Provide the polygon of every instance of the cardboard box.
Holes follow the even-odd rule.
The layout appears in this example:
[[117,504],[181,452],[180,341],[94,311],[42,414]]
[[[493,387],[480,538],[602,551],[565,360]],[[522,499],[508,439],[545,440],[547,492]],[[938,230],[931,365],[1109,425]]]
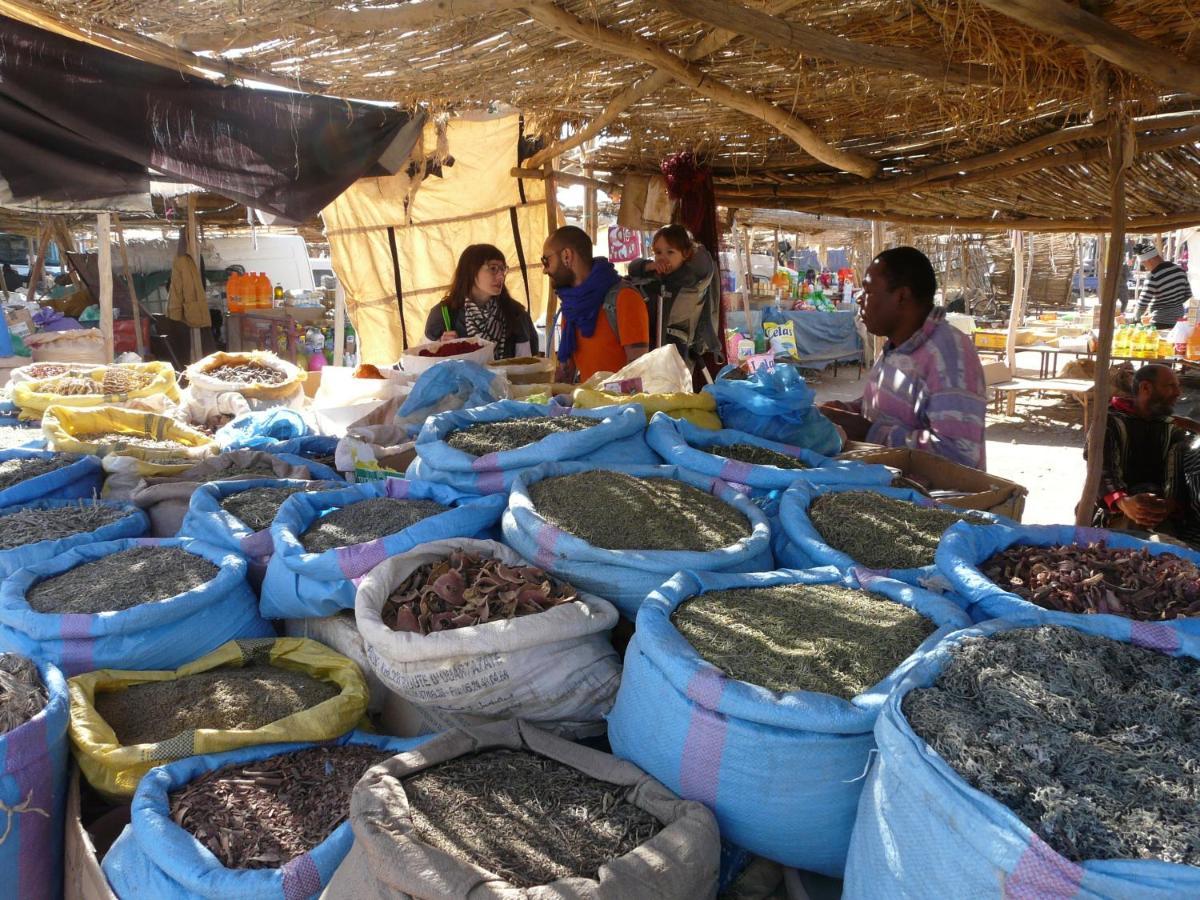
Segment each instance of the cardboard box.
[[36,330],[32,314],[27,308],[5,310],[5,320],[10,334],[24,338]]
[[64,900],[118,900],[109,885],[100,865],[100,859],[92,836],[82,824],[80,796],[80,776],[78,768],[72,763],[67,799],[64,844]]
[[903,448],[879,448],[873,449],[851,449],[837,458],[880,464],[896,469],[904,476],[926,486],[937,500],[959,508],[981,510],[999,514],[1020,523],[1028,490],[1014,482],[951,461],[927,452]]

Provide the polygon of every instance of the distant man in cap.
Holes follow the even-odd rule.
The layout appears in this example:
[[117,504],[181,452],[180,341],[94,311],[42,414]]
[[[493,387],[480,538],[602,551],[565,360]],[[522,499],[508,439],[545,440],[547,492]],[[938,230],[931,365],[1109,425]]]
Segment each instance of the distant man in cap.
[[1135,315],[1140,319],[1149,316],[1149,321],[1157,329],[1170,329],[1184,316],[1185,305],[1192,293],[1186,272],[1173,262],[1164,260],[1154,245],[1143,244],[1138,246],[1135,251],[1142,268],[1150,273],[1139,297]]

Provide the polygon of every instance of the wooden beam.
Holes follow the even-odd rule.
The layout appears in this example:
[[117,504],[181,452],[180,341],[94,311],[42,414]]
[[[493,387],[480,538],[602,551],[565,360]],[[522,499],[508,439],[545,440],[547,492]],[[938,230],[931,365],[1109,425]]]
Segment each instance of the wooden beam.
[[787,21],[727,0],[659,0],[658,6],[664,6],[678,14],[750,37],[762,44],[805,56],[824,59],[857,67],[919,75],[936,81],[968,85],[991,83],[988,67],[956,64],[924,51],[859,43],[839,36],[835,33]]
[[[526,166],[534,168],[569,151],[578,147],[597,136],[610,124],[634,104],[670,83],[671,77],[660,69],[634,83],[617,94],[597,117],[570,136],[554,143],[540,151],[526,162]],[[739,35],[719,28],[699,40],[682,55],[687,62],[698,62],[722,49]],[[766,8],[773,14],[784,12],[800,4],[800,0],[776,0]]]
[[1038,31],[1049,34],[1060,40],[1083,48],[1098,57],[1170,90],[1200,95],[1200,65],[1189,62],[1175,53],[1129,33],[1081,7],[1057,0],[978,0],[981,4]]
[[[553,177],[556,182],[603,190],[609,193],[622,190],[622,186],[618,183],[592,177],[576,175],[559,171],[553,171]],[[533,169],[528,167],[528,160],[526,166],[510,169],[510,175],[515,178],[523,179],[546,180],[546,169]]]
[[100,317],[99,322],[103,338],[105,362],[110,363],[114,360],[113,314],[113,282],[110,227],[110,214],[106,212],[97,214],[97,237]]
[[[547,238],[558,229],[557,210],[557,183],[552,163],[546,163],[543,168],[543,177],[545,184],[547,224]],[[548,287],[548,291],[545,316],[546,346],[546,357],[553,360],[555,354],[555,344],[554,323],[558,312],[557,294],[554,286],[551,282]]]
[[866,177],[873,177],[879,170],[879,164],[866,157],[840,150],[824,140],[807,124],[783,109],[748,93],[734,89],[709,77],[703,70],[656,44],[634,35],[618,32],[597,24],[583,21],[546,0],[534,0],[526,7],[529,14],[537,21],[551,30],[584,44],[611,54],[649,64],[666,73],[673,79],[720,104],[747,114],[766,122],[793,140],[810,155],[834,168]]
[[[1010,374],[1016,375],[1016,339],[1023,317],[1028,286],[1025,278],[1026,244],[1024,232],[1015,229],[1010,235],[1010,244],[1012,257],[1013,284],[1008,329],[1006,339],[1006,361]],[[1009,416],[1015,413],[1015,394],[1010,393]]]
[[146,351],[141,322],[141,305],[137,293],[129,260],[123,227],[118,213],[113,212],[113,225],[116,232],[123,273],[130,299],[135,333],[136,349],[139,356],[145,359]]
[[30,269],[26,297],[26,302],[34,301],[37,285],[41,279],[44,271],[46,256],[51,238],[52,229],[48,226],[41,230],[36,251],[36,256]]

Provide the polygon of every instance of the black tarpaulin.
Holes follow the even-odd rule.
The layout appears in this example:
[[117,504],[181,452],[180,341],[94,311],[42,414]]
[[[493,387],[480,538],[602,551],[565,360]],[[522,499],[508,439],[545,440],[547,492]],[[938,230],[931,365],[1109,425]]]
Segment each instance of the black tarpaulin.
[[15,201],[89,201],[148,192],[151,173],[199,186],[292,223],[308,220],[360,177],[389,174],[402,167],[421,132],[424,116],[395,109],[313,95],[220,85],[0,17],[0,173]]

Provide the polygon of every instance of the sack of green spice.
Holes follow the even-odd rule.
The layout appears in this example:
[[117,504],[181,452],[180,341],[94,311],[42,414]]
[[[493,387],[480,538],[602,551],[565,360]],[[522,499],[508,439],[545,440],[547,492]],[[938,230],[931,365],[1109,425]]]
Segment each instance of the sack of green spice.
[[[383,481],[352,485],[337,490],[298,494],[286,499],[271,528],[273,550],[261,591],[261,613],[268,618],[290,618],[331,615],[342,609],[353,608],[357,582],[378,564],[421,543],[455,537],[491,537],[507,500],[504,495],[480,496],[462,493],[448,486],[421,481],[388,478]],[[359,502],[383,499],[425,501],[448,507],[446,511],[425,518],[398,532],[380,536],[371,540],[317,552],[308,552],[302,540],[303,533],[325,516]]]
[[[609,740],[615,754],[631,761],[685,798],[702,801],[716,814],[724,840],[786,865],[840,877],[865,771],[874,744],[873,721],[894,684],[944,635],[970,623],[958,606],[928,591],[891,579],[860,573],[858,580],[828,567],[805,571],[783,570],[754,574],[680,572],[651,594],[638,613],[635,635],[626,652],[621,686],[609,722]],[[862,589],[883,604],[898,604],[924,616],[932,633],[922,640],[918,637],[910,655],[878,682],[848,699],[810,690],[779,692],[733,678],[703,658],[671,619],[684,602],[711,592],[769,588],[787,585],[827,585]],[[785,635],[772,632],[770,641],[779,644]]]
[[419,747],[427,738],[395,738],[353,731],[330,743],[319,744],[298,742],[269,744],[182,759],[151,770],[140,782],[132,804],[131,821],[103,859],[102,869],[116,895],[123,898],[145,897],[178,900],[228,900],[232,898],[253,898],[257,900],[295,900],[319,897],[355,840],[349,821],[343,821],[325,839],[306,852],[263,868],[227,868],[191,833],[175,822],[171,814],[171,795],[205,775],[223,767],[263,762],[285,754],[326,746],[374,748],[386,753],[401,753]]
[[90,455],[74,457],[49,451],[18,448],[0,451],[0,471],[4,468],[4,463],[22,460],[43,460],[47,466],[54,460],[66,460],[67,464],[21,480],[0,488],[0,509],[19,505],[39,500],[90,498],[99,494],[104,480],[100,460]]
[[[395,630],[383,621],[382,611],[390,596],[417,568],[440,561],[456,551],[518,567],[527,565],[516,552],[494,541],[454,539],[422,544],[379,565],[359,584],[355,604],[356,621],[372,668],[390,690],[411,709],[403,711],[419,723],[416,734],[504,718],[520,718],[569,737],[601,734],[620,679],[620,666],[609,636],[619,616],[613,605],[597,596],[579,592],[577,600],[539,612],[426,634]],[[397,717],[385,712],[385,725]]]
[[[427,420],[416,441],[417,456],[406,472],[407,477],[447,484],[460,490],[479,494],[506,493],[518,475],[538,465],[551,462],[586,461],[643,464],[657,463],[657,457],[645,442],[645,413],[635,405],[613,406],[592,410],[567,410],[555,405],[539,405],[511,400],[503,400],[485,406],[442,413]],[[447,442],[458,432],[489,424],[510,423],[509,428],[516,429],[521,419],[544,420],[549,417],[556,421],[565,416],[569,424],[582,420],[594,424],[580,430],[554,433],[512,449],[494,448],[483,455],[474,455]]]
[[[56,662],[69,676],[104,668],[172,669],[235,638],[252,638],[273,635],[270,625],[259,616],[257,600],[246,580],[246,561],[240,556],[195,540],[135,538],[80,545],[17,571],[0,583],[0,649],[9,649]],[[122,602],[135,588],[153,594],[155,583],[122,566],[107,574],[111,584],[92,583],[93,597],[80,596],[80,603],[107,604],[107,611],[36,612],[27,596],[43,582],[133,548],[177,548],[210,564],[215,573],[211,580],[173,596],[125,607]]]
[[[933,685],[950,662],[955,647],[972,638],[986,638],[1037,625],[1057,625],[1180,658],[1200,660],[1200,639],[1169,622],[1132,622],[1112,616],[1079,616],[1040,610],[1017,620],[991,620],[947,636],[896,685],[881,709],[874,729],[878,750],[866,778],[848,856],[843,896],[849,900],[899,900],[911,897],[1017,897],[1175,898],[1200,896],[1200,868],[1152,859],[1116,858],[1074,862],[1059,854],[1004,804],[971,786],[940,754],[915,732],[904,712],[904,701],[915,691]],[[1063,683],[1047,686],[1060,716],[1071,716],[1071,689]],[[1145,740],[1151,754],[1157,740],[1150,724],[1121,742],[1132,749]],[[1068,810],[1088,799],[1050,796],[1046,804]],[[1171,691],[1171,685],[1147,685],[1148,691]],[[1055,662],[1050,667],[1058,675],[1061,666]],[[1036,745],[1025,752],[1038,756]],[[1153,841],[1153,834],[1144,834],[1143,841]]]
[[[764,514],[748,497],[719,479],[697,475],[676,466],[625,466],[584,463],[550,463],[523,473],[514,483],[502,521],[503,542],[533,564],[563,579],[571,585],[610,601],[629,619],[633,619],[646,596],[678,571],[768,571],[775,568],[770,545],[770,527]],[[748,535],[729,545],[711,550],[615,550],[594,546],[554,525],[537,511],[529,490],[544,479],[573,475],[587,472],[613,472],[636,478],[672,479],[708,494],[742,514],[747,521]],[[579,504],[596,503],[595,497],[579,496]]]
[[[143,536],[149,531],[149,521],[144,512],[129,503],[101,500],[97,501],[60,499],[34,501],[0,509],[0,541],[8,548],[0,550],[0,579],[24,567],[54,559],[70,549],[88,544]],[[27,511],[44,513],[48,516],[54,515],[54,510],[63,510],[79,523],[71,527],[86,527],[84,521],[87,516],[100,523],[88,529],[67,534],[68,529],[64,524],[62,536],[50,538],[40,524],[36,529],[31,522],[23,525],[22,531],[29,531],[27,543],[15,544],[12,539],[13,529],[6,527],[5,517]]]
[[[949,529],[938,548],[937,563],[940,573],[948,579],[956,595],[961,596],[972,619],[977,622],[993,618],[1018,618],[1039,612],[1045,608],[996,583],[981,570],[996,555],[1015,545],[1033,547],[1079,547],[1081,552],[1089,546],[1146,553],[1152,558],[1168,555],[1182,561],[1171,585],[1164,584],[1161,574],[1151,571],[1137,572],[1131,562],[1115,563],[1109,567],[1127,578],[1127,584],[1112,587],[1103,579],[1091,576],[1085,565],[1051,579],[1051,583],[1061,581],[1065,593],[1083,592],[1088,581],[1099,581],[1091,590],[1104,598],[1097,609],[1089,604],[1087,616],[1118,620],[1167,618],[1163,611],[1169,607],[1174,621],[1185,633],[1200,634],[1200,579],[1193,567],[1200,566],[1200,552],[1176,545],[1147,541],[1120,532],[1060,525],[1032,526],[999,524],[988,526],[973,525],[963,522]],[[1108,582],[1117,580],[1110,574]]]
[[[790,567],[833,566],[843,572],[859,567],[940,593],[947,592],[951,586],[935,565],[935,551],[940,534],[961,517],[985,523],[1006,523],[1011,521],[992,513],[974,510],[964,510],[934,501],[914,490],[882,486],[816,485],[797,482],[784,493],[780,501],[779,520],[782,536],[775,546],[779,564]],[[843,516],[840,523],[867,554],[877,554],[880,558],[856,558],[831,544],[814,523],[810,513],[812,504],[826,494],[858,492],[913,504],[921,510],[945,511],[947,521],[938,527],[936,534],[926,534],[924,526],[902,511],[884,516],[883,508],[873,501],[863,499],[862,523],[853,523]],[[918,566],[890,565],[882,561],[892,557],[914,557],[929,559]]]
[[[70,731],[75,757],[89,783],[108,798],[131,797],[142,777],[154,766],[185,757],[283,741],[318,741],[334,739],[357,726],[366,711],[367,687],[355,663],[314,641],[295,638],[232,640],[174,670],[132,670],[106,669],[70,678],[71,712]],[[254,729],[225,729],[203,728],[178,733],[155,743],[122,744],[113,727],[97,708],[97,695],[146,684],[168,682],[223,668],[241,668],[252,664],[300,673],[331,685],[335,692],[330,698],[301,711]]]
[[[717,477],[732,484],[746,487],[751,496],[787,488],[796,481],[816,484],[888,485],[893,477],[892,472],[883,466],[830,458],[803,447],[781,443],[733,429],[709,430],[659,413],[654,416],[647,430],[646,441],[666,463],[676,465],[706,476]],[[773,453],[794,459],[793,467],[787,468],[769,462],[751,463],[722,454],[714,448],[754,447],[768,452],[761,454],[766,460]]]
[[[634,765],[549,734],[521,721],[510,721],[440,734],[415,751],[402,753],[369,770],[355,788],[349,813],[355,844],[329,883],[326,900],[488,896],[570,897],[579,900],[702,900],[716,896],[720,840],[712,815],[700,804],[682,800]],[[421,797],[421,779],[437,778],[439,770],[469,763],[473,754],[514,754],[522,763],[523,780],[499,779],[498,786],[477,775],[470,781],[444,774],[441,783],[426,781],[429,801]],[[530,784],[538,764],[554,767],[554,788]],[[509,797],[537,794],[542,809]],[[455,834],[456,818],[464,821],[464,832]],[[608,816],[622,817],[605,829]]]

